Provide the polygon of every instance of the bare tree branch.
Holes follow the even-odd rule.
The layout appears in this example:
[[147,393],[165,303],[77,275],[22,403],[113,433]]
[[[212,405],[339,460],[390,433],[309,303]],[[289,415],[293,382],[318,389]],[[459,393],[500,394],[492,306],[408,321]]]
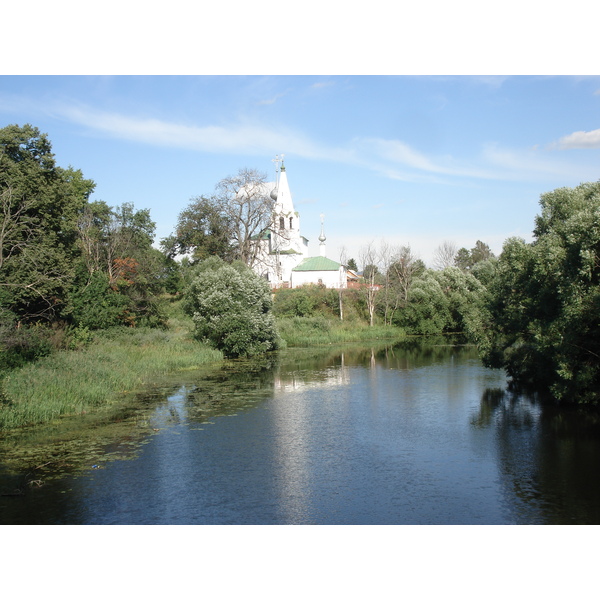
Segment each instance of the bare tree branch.
[[455,265],[455,259],[459,249],[455,243],[446,240],[435,249],[433,260],[433,267],[438,270],[442,270]]

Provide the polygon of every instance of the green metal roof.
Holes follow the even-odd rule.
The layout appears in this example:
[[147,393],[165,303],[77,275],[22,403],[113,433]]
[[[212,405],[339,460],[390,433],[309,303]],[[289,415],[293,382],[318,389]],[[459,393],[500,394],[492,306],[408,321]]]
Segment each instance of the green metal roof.
[[339,263],[325,257],[319,256],[305,259],[297,266],[291,270],[296,271],[338,271],[341,265]]
[[289,250],[276,251],[272,251],[271,250],[270,255],[288,255],[301,254],[301,253],[293,249],[287,249]]

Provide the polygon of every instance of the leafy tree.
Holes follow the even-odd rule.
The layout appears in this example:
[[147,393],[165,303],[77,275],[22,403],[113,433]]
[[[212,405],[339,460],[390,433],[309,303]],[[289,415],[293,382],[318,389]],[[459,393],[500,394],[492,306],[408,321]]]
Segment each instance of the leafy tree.
[[185,309],[194,321],[195,335],[198,339],[207,341],[230,357],[250,356],[276,349],[278,345],[278,338],[272,313],[272,302],[270,290],[267,283],[244,264],[238,261],[228,264],[217,257],[212,257],[200,263],[195,267],[191,282],[185,296]]
[[470,271],[477,263],[494,258],[494,255],[488,245],[478,240],[475,245],[470,251],[465,248],[461,248],[456,254],[454,265],[464,271]]
[[409,333],[427,335],[449,333],[464,333],[472,341],[477,341],[481,336],[485,321],[486,288],[472,275],[464,272],[455,267],[449,267],[441,271],[436,271],[429,269],[420,272],[416,277],[408,293],[407,300],[403,307],[395,315],[394,323],[406,329]]
[[449,328],[451,319],[448,301],[433,271],[428,270],[418,278],[414,282],[410,290],[408,301],[404,307],[395,313],[393,323],[398,326],[403,327],[409,334],[428,335],[441,334]]
[[358,272],[358,268],[356,262],[354,258],[350,258],[347,263],[347,265],[348,269],[354,271],[352,272],[356,273]]
[[381,267],[383,276],[381,280],[383,287],[377,295],[377,309],[383,314],[384,324],[391,324],[395,311],[406,304],[409,290],[416,274],[425,268],[423,263],[413,255],[409,246],[390,246],[382,240],[379,251],[379,263]]
[[487,288],[491,284],[495,277],[498,261],[497,257],[493,256],[493,257],[480,261],[473,265],[473,267],[468,271]]
[[466,273],[455,267],[449,267],[441,271],[436,271],[434,275],[447,300],[450,319],[445,332],[459,332],[465,334],[472,343],[480,340],[484,331],[487,315],[486,303],[488,298],[487,288],[471,273]]
[[79,327],[86,327],[91,330],[101,329],[126,324],[132,325],[132,308],[128,297],[111,288],[108,275],[102,271],[95,271],[88,280],[87,285],[75,288],[71,296],[72,310],[72,323]]
[[84,179],[80,171],[57,167],[47,135],[30,125],[11,125],[0,129],[0,304],[15,314],[21,321],[52,320],[59,317],[65,305],[67,292],[74,278],[74,260],[78,254],[75,242],[77,235],[77,219],[95,186],[91,180]]
[[[158,298],[166,283],[164,270],[166,258],[161,252],[152,247],[155,226],[147,209],[136,211],[130,202],[112,209],[101,200],[88,204],[79,217],[79,245],[81,249],[80,263],[85,264],[85,276],[82,269],[72,289],[73,306],[71,316],[75,323],[93,328],[105,328],[116,324],[160,326],[165,320],[161,303]],[[90,297],[91,289],[96,296],[98,306],[87,315],[81,299]]]
[[600,308],[600,182],[583,184],[575,188],[560,188],[540,196],[541,213],[536,219],[533,242],[529,244],[513,237],[505,242],[497,267],[497,274],[491,286],[489,333],[480,345],[486,364],[504,367],[516,383],[548,391],[561,402],[599,403],[600,399],[600,327],[598,319]]
[[226,214],[226,208],[217,197],[207,198],[202,196],[194,199],[179,215],[175,234],[162,241],[162,248],[169,257],[180,255],[188,255],[194,260],[202,260],[210,256],[217,256],[228,261],[232,259],[233,251],[231,244],[232,233],[229,221]]
[[184,255],[190,256],[193,261],[202,260],[210,256],[217,256],[228,262],[239,260],[252,268],[260,259],[260,241],[267,235],[286,235],[273,225],[273,214],[275,202],[266,183],[267,176],[254,169],[240,169],[237,175],[224,178],[216,186],[216,194],[209,197],[202,196],[195,199],[180,213],[175,233],[161,241],[162,250],[169,256]]
[[394,312],[408,303],[410,290],[416,277],[424,271],[425,267],[424,263],[413,255],[409,246],[402,246],[395,256],[387,271],[387,284],[391,290],[392,304],[392,309],[390,315],[390,320]]

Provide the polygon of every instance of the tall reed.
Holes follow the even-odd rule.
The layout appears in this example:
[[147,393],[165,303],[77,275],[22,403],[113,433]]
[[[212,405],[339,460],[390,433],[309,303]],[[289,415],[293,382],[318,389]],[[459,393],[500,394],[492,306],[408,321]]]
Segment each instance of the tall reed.
[[192,369],[204,364],[222,359],[222,354],[192,339],[184,328],[180,327],[167,331],[149,329],[112,331],[97,334],[92,344],[79,351],[60,351],[9,373],[1,383],[0,396],[0,428],[11,428],[51,421],[61,416],[79,414],[92,411],[120,400],[124,394],[137,392],[158,376],[181,370]]

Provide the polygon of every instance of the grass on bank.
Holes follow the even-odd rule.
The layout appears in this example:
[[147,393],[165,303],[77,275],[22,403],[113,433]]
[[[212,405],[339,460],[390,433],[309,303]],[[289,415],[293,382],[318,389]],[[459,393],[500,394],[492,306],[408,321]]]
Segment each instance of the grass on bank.
[[402,328],[378,325],[371,327],[365,323],[353,321],[353,322],[328,319],[324,317],[290,317],[277,319],[277,327],[280,337],[284,340],[288,347],[305,347],[350,342],[365,342],[379,340],[401,341],[407,338],[406,334]]
[[[180,302],[170,305],[169,326],[167,330],[141,328],[137,329],[113,329],[95,333],[84,348],[77,350],[62,350],[9,372],[0,382],[0,430],[50,422],[64,416],[94,412],[118,402],[139,391],[159,377],[174,372],[193,369],[205,364],[222,360],[222,353],[196,341],[191,335],[192,321],[182,313]],[[308,347],[350,342],[382,340],[401,340],[406,338],[404,331],[398,328],[378,326],[372,327],[360,322],[343,322],[321,316],[277,318],[278,333],[288,347]]]
[[83,349],[74,351],[59,351],[36,362],[10,372],[0,383],[0,430],[53,421],[61,416],[83,414],[122,400],[124,394],[138,392],[158,377],[172,372],[193,369],[203,364],[222,360],[222,353],[194,340],[189,333],[189,327],[179,319],[173,318],[168,330],[146,329],[109,330],[95,334],[93,341]]

